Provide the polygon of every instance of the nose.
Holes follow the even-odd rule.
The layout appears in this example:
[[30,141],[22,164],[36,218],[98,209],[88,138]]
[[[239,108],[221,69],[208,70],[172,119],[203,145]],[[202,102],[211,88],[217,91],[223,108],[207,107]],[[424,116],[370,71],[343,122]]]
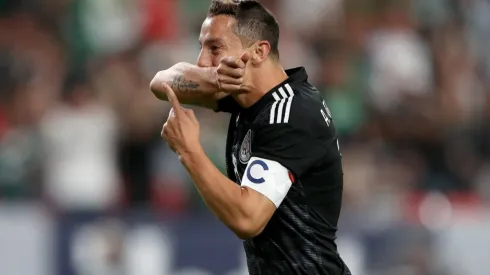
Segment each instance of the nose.
[[209,55],[207,54],[203,51],[201,51],[198,58],[197,62],[197,66],[202,67],[212,67],[212,61]]

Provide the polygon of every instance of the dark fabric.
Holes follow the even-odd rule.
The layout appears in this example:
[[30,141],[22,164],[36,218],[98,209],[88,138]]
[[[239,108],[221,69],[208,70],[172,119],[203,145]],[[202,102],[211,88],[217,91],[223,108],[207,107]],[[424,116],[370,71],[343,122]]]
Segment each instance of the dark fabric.
[[[307,74],[303,68],[288,70],[289,78],[269,92],[250,108],[246,109],[236,108],[232,110],[227,146],[227,169],[229,178],[239,184],[245,172],[248,159],[253,156],[267,159],[279,162],[294,175],[294,182],[286,197],[260,235],[252,239],[244,241],[244,245],[250,274],[300,274],[317,275],[334,274],[338,275],[351,274],[338,254],[335,242],[342,197],[343,175],[336,131],[329,111],[316,88],[307,82]],[[251,153],[246,149],[251,147]]]

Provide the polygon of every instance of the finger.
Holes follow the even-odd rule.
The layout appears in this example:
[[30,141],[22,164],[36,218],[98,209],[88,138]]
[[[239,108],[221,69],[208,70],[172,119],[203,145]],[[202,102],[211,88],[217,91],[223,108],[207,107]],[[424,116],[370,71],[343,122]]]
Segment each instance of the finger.
[[240,85],[243,83],[243,79],[241,78],[235,78],[224,75],[220,75],[222,76],[219,76],[218,80],[220,84],[221,85],[225,84]]
[[240,58],[243,63],[244,64],[246,65],[250,58],[250,54],[246,51],[247,52],[244,52]]
[[231,93],[235,93],[240,91],[240,89],[241,85],[227,84],[223,83],[219,86],[221,86],[221,91],[229,94]]
[[232,57],[233,56],[229,56],[227,57],[223,57],[220,61],[220,63],[224,64],[232,68],[243,68],[245,67],[245,63],[242,62],[240,58]]
[[165,92],[167,96],[168,100],[171,104],[173,108],[172,108],[175,115],[177,115],[181,112],[181,108],[182,108],[179,101],[172,88],[166,83],[163,84],[163,85],[165,89]]
[[198,123],[198,121],[196,116],[193,110],[191,110],[193,109],[189,110],[189,116],[194,123]]
[[191,120],[194,116],[195,118],[195,114],[193,109],[185,109],[185,111],[184,111],[187,117],[191,118]]
[[223,66],[221,65],[217,67],[218,78],[220,75],[224,75],[236,78],[239,78],[243,76],[244,74],[244,69],[240,68],[232,68],[225,65]]
[[167,123],[165,123],[162,128],[161,133],[161,137],[166,140],[166,137],[168,132]]
[[190,109],[188,109],[185,111],[189,118],[195,117],[195,115],[194,110]]

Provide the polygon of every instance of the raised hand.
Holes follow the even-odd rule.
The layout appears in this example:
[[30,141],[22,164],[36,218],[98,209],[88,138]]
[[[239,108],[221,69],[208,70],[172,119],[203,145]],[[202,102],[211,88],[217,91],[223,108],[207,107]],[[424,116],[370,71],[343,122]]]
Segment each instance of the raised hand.
[[220,63],[217,69],[217,79],[219,90],[226,93],[235,93],[246,92],[246,87],[245,83],[246,79],[246,67],[250,57],[248,52],[244,52],[240,58],[230,56],[224,57],[220,60]]

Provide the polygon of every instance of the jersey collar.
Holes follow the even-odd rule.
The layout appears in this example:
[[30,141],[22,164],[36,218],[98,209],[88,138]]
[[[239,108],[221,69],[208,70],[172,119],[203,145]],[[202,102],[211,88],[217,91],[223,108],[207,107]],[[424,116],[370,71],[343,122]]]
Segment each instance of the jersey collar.
[[308,76],[304,67],[298,67],[290,69],[285,71],[288,76],[286,80],[279,84],[269,91],[250,107],[243,110],[243,115],[249,118],[255,118],[260,112],[269,102],[273,100],[273,93],[283,86],[287,83],[289,84],[308,81]]

